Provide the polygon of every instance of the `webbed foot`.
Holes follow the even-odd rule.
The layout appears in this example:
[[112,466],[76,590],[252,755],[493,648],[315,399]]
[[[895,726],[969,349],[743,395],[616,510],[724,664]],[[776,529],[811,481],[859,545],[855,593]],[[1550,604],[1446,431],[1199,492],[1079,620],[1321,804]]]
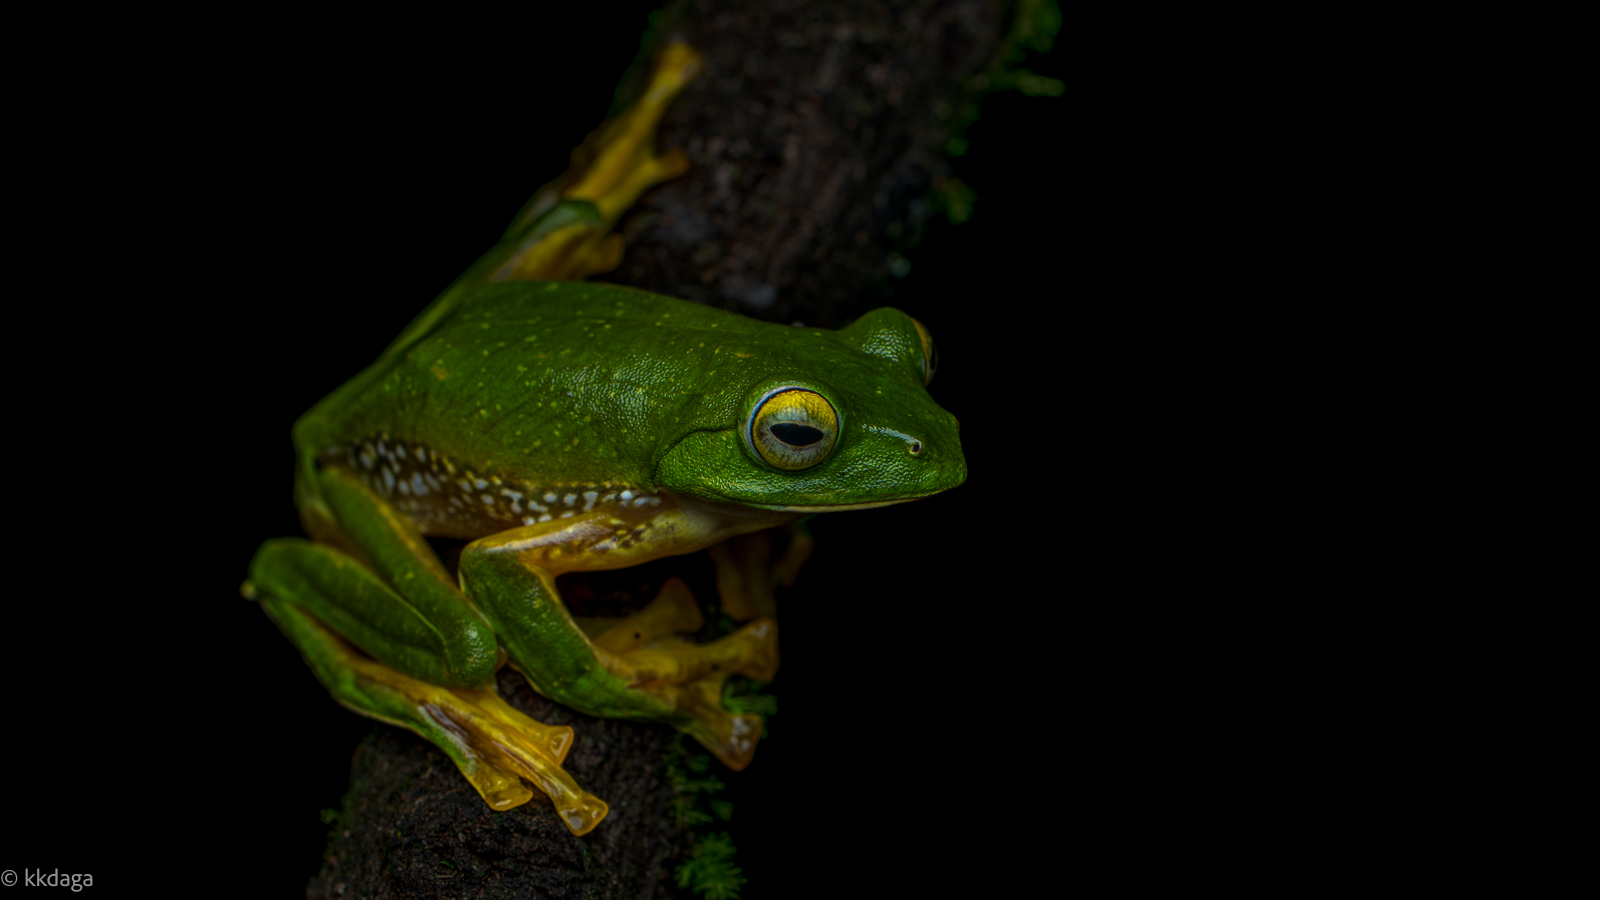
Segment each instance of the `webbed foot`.
[[561,765],[574,737],[570,727],[543,725],[505,703],[493,689],[446,689],[399,673],[356,652],[349,644],[292,603],[266,594],[257,598],[266,612],[299,649],[314,673],[340,704],[369,717],[412,730],[443,750],[493,810],[506,810],[527,802],[534,794],[520,781],[525,778],[550,798],[564,824],[577,836],[592,830],[608,813],[607,804],[581,789]]
[[681,579],[670,578],[647,607],[619,621],[593,641],[604,665],[632,688],[650,693],[669,703],[678,713],[678,728],[690,734],[735,772],[749,765],[762,728],[759,715],[727,712],[722,705],[723,688],[729,675],[740,674],[758,681],[771,681],[778,667],[777,623],[768,618],[758,618],[719,640],[697,645],[677,636],[700,630],[704,621],[691,593]]

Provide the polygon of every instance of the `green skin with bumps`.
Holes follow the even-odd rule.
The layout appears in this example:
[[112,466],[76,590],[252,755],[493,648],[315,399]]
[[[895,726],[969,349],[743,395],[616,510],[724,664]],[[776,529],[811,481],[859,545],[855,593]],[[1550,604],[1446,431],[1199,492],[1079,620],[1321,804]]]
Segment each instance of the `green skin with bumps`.
[[[606,669],[555,595],[552,572],[631,566],[655,557],[700,550],[735,535],[783,524],[809,513],[889,504],[927,496],[961,484],[966,474],[955,422],[926,392],[925,339],[913,319],[894,309],[877,309],[841,331],[773,325],[699,305],[616,286],[577,282],[501,282],[461,292],[425,312],[376,363],[314,407],[295,425],[297,505],[318,544],[296,539],[269,541],[251,564],[251,579],[267,608],[342,702],[375,717],[398,722],[406,716],[368,698],[341,695],[338,676],[319,669],[318,622],[404,675],[446,687],[476,688],[491,684],[500,649],[549,697],[590,714],[667,721],[701,737],[690,715],[659,695],[630,685]],[[624,506],[628,524],[663,535],[636,547],[587,537],[553,567],[528,562],[565,524],[587,521],[569,500],[544,516],[492,527],[479,520],[409,515],[361,452],[379,439],[449,460],[456,469],[509,485],[625,485],[660,506]],[[803,469],[770,465],[753,444],[752,426],[765,399],[789,387],[820,394],[838,416],[827,455]],[[446,573],[421,539],[425,534],[479,540],[464,552],[458,581]]]

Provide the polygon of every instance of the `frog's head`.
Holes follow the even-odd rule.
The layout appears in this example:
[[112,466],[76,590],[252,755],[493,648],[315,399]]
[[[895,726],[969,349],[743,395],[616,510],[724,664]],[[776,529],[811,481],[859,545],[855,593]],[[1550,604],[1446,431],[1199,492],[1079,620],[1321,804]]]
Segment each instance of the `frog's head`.
[[773,327],[749,338],[746,345],[736,350],[735,376],[709,387],[686,427],[678,431],[658,460],[657,479],[668,490],[708,499],[770,509],[815,512],[884,505],[925,497],[960,485],[967,475],[955,418],[934,403],[926,388],[937,363],[931,336],[920,323],[898,310],[886,308],[871,312],[841,331]]

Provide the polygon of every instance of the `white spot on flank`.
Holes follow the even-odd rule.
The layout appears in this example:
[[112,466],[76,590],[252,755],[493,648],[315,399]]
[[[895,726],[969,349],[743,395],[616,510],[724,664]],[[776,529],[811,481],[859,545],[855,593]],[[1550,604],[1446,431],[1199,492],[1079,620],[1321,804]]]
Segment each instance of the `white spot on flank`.
[[545,513],[540,516],[538,520],[539,523],[543,523],[551,520],[552,516],[548,513]]
[[428,494],[428,487],[421,473],[416,473],[412,475],[411,484],[411,488],[413,493],[418,496],[422,496]]
[[594,491],[584,492],[583,496],[586,501],[584,508],[584,512],[590,511],[595,504],[599,496],[597,492]]
[[408,481],[401,480],[398,484],[398,489],[401,494],[406,495],[410,495],[410,487]]
[[522,518],[524,525],[532,525],[537,521],[536,517],[529,515]]
[[571,517],[575,515],[575,511],[568,510],[561,513],[559,517],[562,518],[566,518]]
[[475,479],[474,484],[477,489],[482,490],[488,486],[488,482],[482,479]]
[[485,504],[489,506],[493,506],[495,500],[493,496],[488,494],[484,494],[481,498]]
[[751,628],[750,633],[756,637],[765,637],[768,632],[768,625],[765,623],[760,623]]
[[620,495],[620,499],[624,502],[630,501],[634,497],[633,492],[625,490]]
[[455,482],[460,486],[463,491],[470,492],[472,491],[472,487],[470,483],[464,479],[462,479]]
[[521,500],[523,495],[519,492],[508,489],[502,489],[500,493],[505,496],[509,497],[515,501],[517,500]]
[[639,508],[658,502],[654,498],[641,496],[634,499],[633,504],[634,508]]
[[544,496],[544,502],[554,504],[558,499],[558,495],[553,492],[547,492]]
[[749,732],[750,728],[746,720],[742,717],[735,717],[732,721],[732,734],[735,736],[741,736]]
[[397,445],[394,451],[395,457],[402,460],[407,458],[405,447],[402,445]]
[[563,498],[563,502],[570,507],[576,505],[577,495],[575,494],[568,494]]
[[395,484],[395,477],[386,464],[382,469],[382,474],[385,485],[387,491],[393,492]]

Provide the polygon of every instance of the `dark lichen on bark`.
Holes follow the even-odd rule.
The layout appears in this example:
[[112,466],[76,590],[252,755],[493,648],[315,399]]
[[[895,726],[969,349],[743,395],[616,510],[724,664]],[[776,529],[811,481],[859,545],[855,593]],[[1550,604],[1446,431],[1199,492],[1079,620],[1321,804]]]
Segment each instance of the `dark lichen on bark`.
[[[717,306],[769,321],[836,327],[893,297],[897,256],[913,248],[938,209],[935,190],[951,173],[945,146],[974,95],[974,80],[993,67],[1006,45],[1012,4],[974,0],[886,2],[726,3],[680,0],[660,11],[616,94],[620,105],[637,94],[656,46],[667,40],[685,40],[705,56],[706,70],[675,102],[660,125],[658,147],[683,147],[692,162],[688,174],[645,195],[619,225],[628,245],[620,268],[600,279]],[[667,726],[593,718],[539,697],[520,676],[506,668],[498,678],[508,701],[540,721],[573,726],[577,739],[565,765],[582,786],[611,805],[607,820],[581,839],[568,833],[543,795],[508,813],[491,812],[443,754],[411,733],[383,725],[358,747],[352,761],[351,785],[334,826],[324,864],[306,890],[312,898],[508,897],[656,897],[676,895],[669,873],[691,844],[676,812],[666,753],[675,733]],[[644,605],[667,574],[682,574],[703,603],[715,599],[714,582],[704,555],[654,564],[659,569],[632,581],[612,572],[599,587],[587,583],[573,590],[608,615],[619,605]]]

